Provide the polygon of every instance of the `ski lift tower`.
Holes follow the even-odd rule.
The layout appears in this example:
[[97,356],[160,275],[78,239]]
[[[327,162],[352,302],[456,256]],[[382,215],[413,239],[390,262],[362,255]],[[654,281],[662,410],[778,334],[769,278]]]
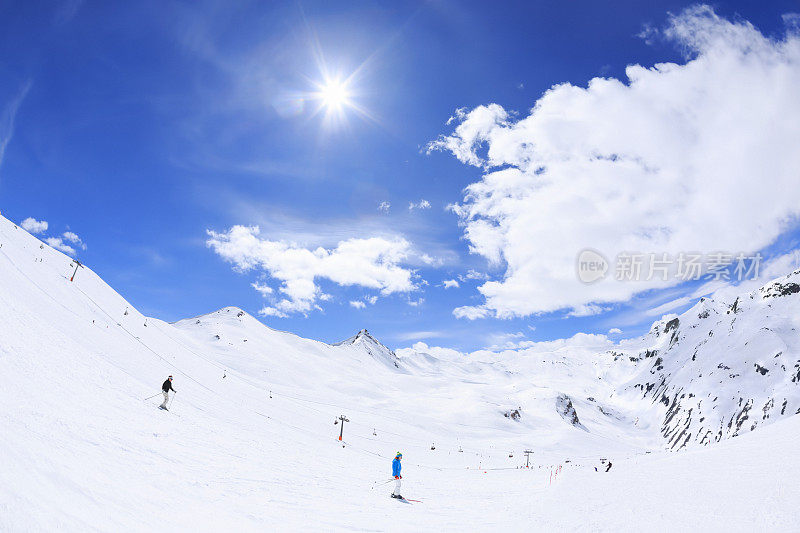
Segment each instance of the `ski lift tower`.
[[84,268],[81,262],[76,259],[72,260],[75,264],[75,270],[70,278],[70,282],[73,282],[76,274],[77,274],[78,268]]
[[349,422],[349,420],[346,416],[342,415],[338,418],[341,422],[340,430],[340,434],[338,440],[342,442],[344,424],[345,422]]
[[530,466],[529,460],[530,456],[530,454],[534,453],[534,452],[530,450],[526,450],[523,452],[526,456],[526,468],[529,468]]

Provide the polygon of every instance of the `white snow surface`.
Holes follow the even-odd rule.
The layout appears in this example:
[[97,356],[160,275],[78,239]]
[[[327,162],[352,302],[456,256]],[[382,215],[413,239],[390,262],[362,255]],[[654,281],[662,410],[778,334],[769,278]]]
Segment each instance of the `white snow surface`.
[[[365,330],[334,346],[274,330],[234,306],[172,324],[144,316],[87,267],[76,267],[73,261],[0,216],[0,514],[0,531],[333,531],[552,531],[797,530],[800,464],[796,448],[800,348],[796,331],[800,294],[792,293],[797,273],[741,298],[737,305],[704,301],[667,327],[672,317],[656,323],[648,335],[598,350],[596,344],[554,343],[551,349],[446,357],[405,351],[398,357]],[[423,502],[410,504],[389,499],[391,458],[403,451],[403,495]],[[172,373],[177,391],[169,412],[159,410],[161,382]],[[345,415],[344,440],[339,442],[339,415]],[[531,468],[525,468],[524,449],[532,449]],[[614,462],[607,474],[600,459]]]

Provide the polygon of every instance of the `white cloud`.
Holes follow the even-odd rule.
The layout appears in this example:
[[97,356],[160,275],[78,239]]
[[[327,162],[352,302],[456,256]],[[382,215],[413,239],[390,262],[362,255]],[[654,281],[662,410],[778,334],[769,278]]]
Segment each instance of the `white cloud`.
[[30,217],[23,220],[20,224],[21,227],[27,231],[32,234],[38,234],[43,233],[48,230],[49,225],[47,221],[43,220],[39,221],[32,217]]
[[428,209],[432,208],[430,202],[424,199],[421,199],[420,201],[416,203],[412,202],[409,203],[409,205],[408,209],[412,211],[415,209]]
[[454,279],[450,279],[452,280],[444,280],[443,283],[443,287],[446,289],[455,288],[459,288],[459,285],[460,286],[458,281]]
[[430,346],[421,341],[413,344],[411,348],[404,348],[396,349],[395,352],[400,358],[407,357],[412,358],[418,353],[423,353],[432,355],[440,359],[447,360],[456,360],[463,359],[466,354],[453,349],[440,347]]
[[475,280],[480,281],[486,281],[490,277],[486,274],[470,268],[466,274],[458,275],[458,280],[462,283]]
[[71,231],[66,231],[62,235],[63,240],[71,243],[75,245],[84,250],[86,250],[86,246],[83,242],[78,235]]
[[[76,248],[83,250],[87,249],[85,244],[78,235],[70,231],[66,231],[61,236],[44,238],[44,242],[53,248],[74,257],[76,254]],[[28,217],[21,222],[20,226],[31,234],[41,234],[45,232],[49,229],[49,223],[44,220],[39,221],[32,217]]]
[[572,358],[585,358],[589,360],[595,357],[597,353],[613,348],[614,344],[607,336],[600,334],[592,334],[578,333],[571,337],[547,341],[521,341],[512,343],[513,347],[507,348],[501,346],[467,353],[447,348],[430,346],[424,342],[414,343],[411,348],[403,348],[395,350],[399,357],[413,357],[415,353],[426,353],[445,360],[462,359],[466,357],[473,359],[483,359],[483,356],[489,356],[486,360],[497,361],[497,352],[512,352],[528,357],[540,354],[547,354],[551,356],[558,353],[567,354]]
[[71,246],[65,243],[62,238],[58,237],[50,237],[45,239],[45,242],[51,247],[71,256],[76,256],[76,250]]
[[415,271],[400,266],[411,254],[411,245],[401,238],[391,240],[382,238],[352,239],[342,241],[333,249],[317,248],[312,250],[284,241],[275,241],[259,238],[260,228],[237,225],[224,232],[207,231],[209,238],[205,243],[216,253],[240,271],[261,270],[273,278],[281,281],[280,291],[282,298],[261,310],[261,314],[268,316],[285,316],[291,313],[306,313],[320,308],[316,301],[326,301],[332,297],[323,293],[316,280],[325,279],[341,286],[357,286],[378,290],[383,295],[412,292],[419,287],[414,281]]
[[364,309],[368,305],[373,305],[377,303],[378,299],[378,295],[372,295],[370,296],[366,296],[361,300],[353,300],[349,301],[349,305],[357,309]]
[[385,213],[388,213],[391,207],[391,204],[387,201],[382,201],[378,206],[378,210]]
[[644,315],[651,316],[660,316],[679,307],[687,305],[693,302],[695,299],[689,296],[683,296],[685,297],[678,298],[653,308],[646,311]]
[[711,281],[703,285],[692,293],[692,298],[708,295],[714,300],[729,303],[742,294],[758,289],[770,280],[780,277],[800,268],[800,250],[794,250],[766,261],[760,268],[758,275],[755,279],[749,279],[737,284],[724,281],[715,282]]
[[608,335],[611,336],[621,335],[622,334],[622,330],[618,328],[612,328],[608,331]]
[[612,308],[608,306],[602,306],[589,303],[591,304],[581,304],[574,307],[572,309],[567,315],[567,317],[584,317],[597,315],[607,311]]
[[259,310],[258,314],[265,317],[272,316],[280,318],[284,318],[288,317],[288,314],[273,307],[270,306],[266,306]]
[[62,237],[66,240],[73,243],[79,243],[82,241],[81,240],[78,235],[72,232],[68,231],[62,234]]
[[455,317],[460,319],[463,318],[470,320],[474,320],[488,317],[490,314],[488,310],[484,308],[475,306],[462,306],[454,309],[453,314]]
[[415,258],[419,260],[422,264],[437,268],[442,266],[446,263],[446,259],[441,257],[435,257],[430,255],[426,253],[415,252],[414,254]]
[[398,333],[393,335],[393,338],[400,341],[406,341],[430,338],[435,338],[444,337],[447,335],[441,331],[411,331],[413,332]]
[[704,283],[693,291],[694,292],[690,295],[694,298],[699,298],[703,296],[709,295],[714,292],[720,289],[730,286],[732,284],[728,281],[722,280],[711,280]]
[[425,302],[425,298],[419,298],[415,300],[409,299],[407,302],[408,305],[413,307],[417,307],[421,305]]
[[250,285],[258,292],[263,296],[266,297],[274,293],[274,289],[271,287],[263,283],[260,283],[256,281]]
[[503,332],[505,333],[497,333],[489,335],[490,346],[486,349],[491,351],[514,350],[528,347],[535,344],[535,341],[524,340],[525,334],[521,332],[511,333]]
[[480,156],[476,152],[476,148],[485,143],[493,142],[493,137],[498,128],[509,125],[508,120],[510,114],[497,104],[491,104],[487,106],[480,106],[468,112],[463,108],[456,110],[455,115],[448,120],[446,124],[458,123],[453,134],[448,136],[442,136],[436,141],[430,144],[428,148],[429,153],[433,150],[445,150],[453,153],[461,162],[480,167],[492,167]]
[[481,306],[457,309],[454,314],[472,318],[490,314],[501,317],[523,316],[563,309],[582,310],[588,306],[625,301],[641,291],[672,285],[674,281],[624,282],[610,278],[588,286],[579,282],[574,269],[578,252],[590,246],[612,259],[621,251],[677,254],[690,251],[748,253],[766,248],[800,213],[800,189],[797,185],[797,170],[800,166],[800,111],[800,33],[791,31],[781,38],[767,38],[747,22],[731,22],[717,16],[710,8],[700,5],[671,18],[661,35],[691,55],[685,64],[663,63],[648,69],[637,64],[626,67],[627,81],[595,78],[584,88],[565,83],[546,91],[526,117],[518,120],[496,103],[456,113],[456,131],[433,142],[428,148],[448,151],[464,163],[487,169],[481,181],[467,186],[463,201],[452,208],[459,217],[471,251],[506,269],[501,279],[484,282],[478,289],[486,300]]
[[[464,318],[472,320],[489,317],[495,314],[502,318],[508,318],[512,315],[501,315],[494,313],[489,306],[485,305],[468,306],[464,306],[454,309],[453,313],[456,318]],[[580,304],[573,307],[570,312],[565,315],[564,318],[585,317],[598,315],[610,310],[612,306],[603,306],[591,303],[586,304]]]
[[572,357],[579,357],[580,351],[593,358],[597,353],[611,348],[614,344],[606,335],[600,334],[595,334],[577,333],[571,337],[558,339],[547,341],[529,341],[523,346],[514,350],[529,356],[539,353],[546,353],[550,354],[559,351],[566,351]]
[[787,28],[794,31],[800,31],[800,13],[787,13],[782,15],[782,19]]

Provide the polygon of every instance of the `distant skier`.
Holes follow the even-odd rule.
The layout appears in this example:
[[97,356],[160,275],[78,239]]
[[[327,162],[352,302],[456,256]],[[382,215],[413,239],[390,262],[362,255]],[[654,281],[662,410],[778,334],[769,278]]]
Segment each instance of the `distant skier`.
[[401,476],[401,465],[402,453],[397,452],[396,456],[392,462],[392,474],[396,481],[394,490],[391,496],[392,498],[403,499],[403,498],[400,494],[402,474]]
[[612,464],[609,460],[607,467],[605,471],[607,472],[611,470]]
[[161,409],[167,410],[167,405],[169,397],[169,391],[177,392],[172,386],[173,375],[170,375],[167,379],[162,385],[162,392],[164,397],[164,401],[160,406]]

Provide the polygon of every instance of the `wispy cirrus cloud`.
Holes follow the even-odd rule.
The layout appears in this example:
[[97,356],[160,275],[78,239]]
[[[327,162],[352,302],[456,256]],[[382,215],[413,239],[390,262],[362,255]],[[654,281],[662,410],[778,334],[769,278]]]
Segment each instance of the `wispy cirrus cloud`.
[[13,136],[15,127],[16,116],[19,108],[29,91],[32,84],[31,79],[22,84],[16,94],[5,106],[0,114],[0,167],[2,165],[7,147]]
[[449,336],[447,332],[436,330],[424,330],[422,331],[413,331],[393,334],[392,338],[401,342],[414,341],[418,341],[424,339],[437,338],[441,338]]

